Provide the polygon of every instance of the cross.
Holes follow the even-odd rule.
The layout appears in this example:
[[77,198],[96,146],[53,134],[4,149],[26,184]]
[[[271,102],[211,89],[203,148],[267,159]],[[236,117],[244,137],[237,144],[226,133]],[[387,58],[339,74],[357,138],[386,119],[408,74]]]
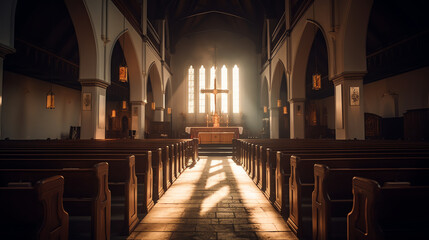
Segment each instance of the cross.
[[216,86],[216,79],[214,79],[214,88],[212,89],[201,89],[201,93],[212,94],[214,94],[215,108],[214,110],[215,112],[213,124],[213,127],[219,127],[219,117],[216,111],[217,101],[216,95],[219,94],[225,93],[229,93],[229,90],[227,89],[217,89]]

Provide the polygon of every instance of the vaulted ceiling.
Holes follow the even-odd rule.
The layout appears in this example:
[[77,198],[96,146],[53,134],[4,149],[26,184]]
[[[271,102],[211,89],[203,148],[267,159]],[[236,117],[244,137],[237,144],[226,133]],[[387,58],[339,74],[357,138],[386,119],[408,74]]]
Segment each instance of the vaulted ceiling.
[[173,48],[177,41],[181,38],[195,33],[213,30],[221,30],[234,32],[246,36],[255,42],[256,46],[260,46],[262,34],[262,30],[264,17],[271,18],[280,18],[284,11],[284,0],[219,0],[215,1],[211,0],[148,0],[148,19],[153,20],[167,18],[170,30],[170,38]]

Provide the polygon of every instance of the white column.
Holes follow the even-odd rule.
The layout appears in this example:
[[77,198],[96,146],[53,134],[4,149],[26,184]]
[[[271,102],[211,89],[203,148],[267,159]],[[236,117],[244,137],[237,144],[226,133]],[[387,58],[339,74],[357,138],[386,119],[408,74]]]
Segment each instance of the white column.
[[335,117],[336,139],[365,139],[364,119],[363,98],[363,77],[365,73],[358,72],[356,73],[343,73],[333,79],[335,90]]
[[279,108],[277,107],[270,107],[270,138],[273,139],[278,139],[279,137]]
[[290,135],[291,139],[304,139],[305,137],[305,116],[304,118],[305,113],[304,109],[305,103],[305,99],[291,99],[289,100],[290,104]]
[[162,107],[156,107],[155,111],[154,112],[154,121],[160,122],[164,122],[164,110],[166,110]]
[[2,120],[1,122],[2,117],[2,113],[3,97],[2,91],[3,81],[3,75],[4,77],[3,68],[3,63],[6,55],[15,52],[15,49],[13,48],[8,47],[0,43],[0,139],[2,139]]
[[82,100],[81,129],[81,139],[105,139],[106,112],[106,89],[108,85],[107,83],[101,80],[97,79],[82,79],[80,80],[82,87]]
[[[160,104],[161,106],[155,108],[154,115],[154,119],[152,120],[160,122],[164,122],[165,100],[165,92],[163,92],[162,95],[161,103]],[[158,102],[157,103],[158,105]]]
[[135,138],[138,139],[144,139],[145,125],[145,103],[142,101],[132,101],[131,103],[132,107],[131,108],[132,120],[132,124],[131,129],[136,131],[136,135]]

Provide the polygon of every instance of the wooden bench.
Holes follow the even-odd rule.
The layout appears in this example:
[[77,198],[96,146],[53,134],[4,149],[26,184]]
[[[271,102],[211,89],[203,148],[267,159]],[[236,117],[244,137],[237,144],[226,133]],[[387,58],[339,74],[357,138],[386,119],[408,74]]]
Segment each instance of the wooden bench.
[[[312,211],[313,239],[345,239],[347,235],[347,215],[352,209],[353,198],[352,191],[352,180],[355,176],[375,179],[381,183],[388,182],[409,182],[415,186],[429,186],[429,168],[331,168],[322,164],[316,164],[314,167],[315,185],[312,197]],[[399,220],[397,226],[405,223]],[[407,198],[405,195],[401,198]],[[406,208],[408,206],[402,205]]]
[[[121,208],[123,222],[119,223],[122,227],[121,232],[125,234],[130,234],[135,228],[139,222],[138,215],[138,207],[143,208],[139,211],[148,211],[154,205],[151,198],[143,198],[143,204],[138,204],[138,184],[136,173],[135,156],[118,155],[102,155],[80,154],[67,155],[47,154],[27,155],[29,154],[19,154],[11,156],[5,155],[0,155],[0,168],[5,169],[39,169],[37,168],[48,169],[75,168],[89,168],[100,162],[107,162],[109,165],[109,187],[112,193],[112,202],[114,202],[116,207]],[[150,197],[151,192],[146,194]],[[145,192],[148,191],[146,187]]]
[[63,200],[64,208],[69,214],[70,218],[70,235],[80,232],[83,229],[73,229],[71,222],[78,216],[91,216],[91,224],[90,235],[92,239],[110,239],[111,199],[111,194],[108,188],[108,164],[105,162],[95,164],[93,168],[46,169],[0,169],[0,182],[4,183],[11,182],[34,182],[40,179],[56,175],[60,175],[64,176],[64,196]]
[[[302,236],[304,233],[308,233],[311,228],[311,221],[304,221],[304,219],[311,219],[311,213],[310,208],[305,206],[311,206],[312,192],[315,187],[315,175],[313,169],[314,164],[324,164],[332,168],[380,168],[389,167],[393,168],[410,167],[429,167],[429,156],[415,157],[411,157],[399,156],[395,157],[387,155],[386,157],[379,156],[377,157],[371,157],[371,154],[366,155],[363,153],[349,153],[340,158],[322,158],[324,154],[321,154],[319,159],[302,159],[296,156],[291,156],[290,163],[290,174],[284,173],[279,185],[284,185],[281,191],[277,195],[284,194],[276,200],[281,202],[283,208],[289,207],[288,218],[287,223],[298,236]],[[289,175],[288,184],[282,181],[287,181],[285,177]]]
[[22,183],[8,184],[2,181],[0,188],[0,229],[3,239],[15,239],[18,237],[24,239],[57,239],[64,240],[68,239],[69,223],[69,218],[68,213],[64,211],[63,204],[64,180],[63,176],[53,176],[38,181],[26,184]]
[[404,239],[426,239],[429,213],[429,207],[427,199],[429,198],[429,186],[416,186],[412,183],[392,184],[388,184],[382,182],[360,177],[354,177],[352,181],[353,191],[353,205],[352,210],[347,217],[347,240],[370,239],[391,239],[395,240]]

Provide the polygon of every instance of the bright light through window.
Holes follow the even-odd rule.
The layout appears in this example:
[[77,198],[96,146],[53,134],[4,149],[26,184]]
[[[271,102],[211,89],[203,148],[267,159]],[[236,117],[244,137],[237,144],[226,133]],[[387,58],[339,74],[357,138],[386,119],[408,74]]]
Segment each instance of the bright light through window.
[[[228,89],[227,69],[225,65],[224,64],[221,70],[221,88],[224,89]],[[222,94],[222,98],[221,112],[224,113],[228,113],[228,95],[226,94]]]
[[205,113],[205,94],[203,93],[201,93],[201,89],[205,89],[205,70],[204,66],[200,66],[202,67],[199,70],[199,113]]
[[[213,89],[214,87],[214,83],[216,76],[215,78],[216,72],[214,65],[212,68],[211,66],[210,73],[210,89]],[[214,113],[215,109],[214,94],[210,94],[210,112],[213,113]]]
[[239,113],[240,109],[239,108],[239,69],[236,64],[233,69],[233,113]]
[[188,70],[188,113],[194,113],[195,102],[194,97],[194,69],[191,64],[191,66]]

